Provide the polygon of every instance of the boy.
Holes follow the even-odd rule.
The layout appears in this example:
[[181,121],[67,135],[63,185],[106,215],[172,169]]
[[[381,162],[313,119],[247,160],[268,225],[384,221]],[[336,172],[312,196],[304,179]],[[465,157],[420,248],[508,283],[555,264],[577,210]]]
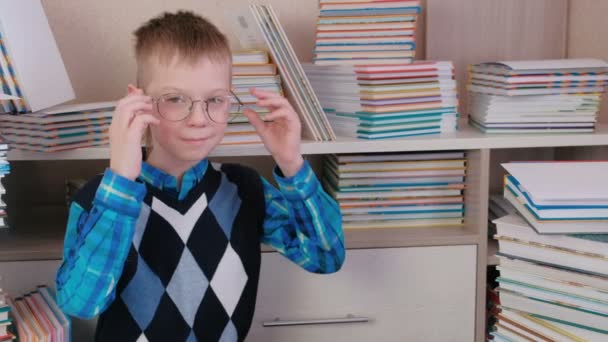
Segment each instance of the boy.
[[[260,242],[266,243],[311,273],[330,273],[339,270],[344,260],[344,244],[338,206],[322,189],[310,167],[300,154],[300,125],[297,115],[286,99],[276,94],[252,89],[259,105],[270,110],[265,123],[249,108],[244,112],[278,165],[274,172],[280,190],[276,189],[251,169],[236,165],[213,166],[205,159],[223,137],[231,100],[237,100],[231,93],[231,53],[225,36],[212,24],[190,12],[178,12],[153,18],[135,32],[138,88],[129,85],[127,96],[118,102],[110,129],[110,166],[105,173],[89,182],[77,195],[70,209],[62,262],[57,275],[57,297],[59,305],[66,313],[83,318],[99,317],[96,334],[97,341],[241,341],[246,337],[254,312],[261,257]],[[143,163],[140,144],[144,134],[148,134],[151,150]]]

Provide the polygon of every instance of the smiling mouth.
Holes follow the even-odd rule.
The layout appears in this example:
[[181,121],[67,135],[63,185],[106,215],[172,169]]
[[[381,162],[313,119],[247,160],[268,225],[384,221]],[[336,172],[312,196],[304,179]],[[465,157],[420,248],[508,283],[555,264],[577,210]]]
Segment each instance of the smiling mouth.
[[183,138],[182,140],[186,142],[191,142],[193,143],[206,141],[209,138]]

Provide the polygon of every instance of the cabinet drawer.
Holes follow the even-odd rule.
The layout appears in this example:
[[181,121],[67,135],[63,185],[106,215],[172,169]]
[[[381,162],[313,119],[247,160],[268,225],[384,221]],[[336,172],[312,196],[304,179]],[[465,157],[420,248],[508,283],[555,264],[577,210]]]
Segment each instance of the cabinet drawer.
[[[319,275],[306,272],[277,253],[267,253],[263,255],[257,306],[252,326],[248,337],[247,342],[294,341],[474,341],[476,264],[476,245],[462,246],[420,247],[348,250],[346,261],[341,271],[331,275]],[[269,323],[287,324],[271,327],[264,325]],[[337,319],[343,322],[330,323]]]

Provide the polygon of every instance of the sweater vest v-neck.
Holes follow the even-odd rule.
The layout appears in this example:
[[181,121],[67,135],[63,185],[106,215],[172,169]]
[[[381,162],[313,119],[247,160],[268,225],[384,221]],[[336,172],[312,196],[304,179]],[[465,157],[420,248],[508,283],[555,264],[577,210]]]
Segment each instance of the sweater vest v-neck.
[[122,274],[116,286],[115,299],[99,317],[95,341],[242,341],[249,331],[255,307],[261,257],[260,240],[265,212],[263,186],[259,175],[251,169],[242,166],[226,164],[217,170],[210,163],[203,179],[193,187],[183,200],[178,200],[176,195],[168,193],[146,184],[147,193],[138,218],[133,239]]

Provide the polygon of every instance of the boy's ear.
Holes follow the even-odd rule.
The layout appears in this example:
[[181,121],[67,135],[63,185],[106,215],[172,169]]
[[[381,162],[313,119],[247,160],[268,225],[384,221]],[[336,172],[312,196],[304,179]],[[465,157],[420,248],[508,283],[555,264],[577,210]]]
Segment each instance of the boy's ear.
[[129,84],[127,88],[128,92],[128,95],[130,95],[139,91],[139,89],[133,85],[131,84]]

